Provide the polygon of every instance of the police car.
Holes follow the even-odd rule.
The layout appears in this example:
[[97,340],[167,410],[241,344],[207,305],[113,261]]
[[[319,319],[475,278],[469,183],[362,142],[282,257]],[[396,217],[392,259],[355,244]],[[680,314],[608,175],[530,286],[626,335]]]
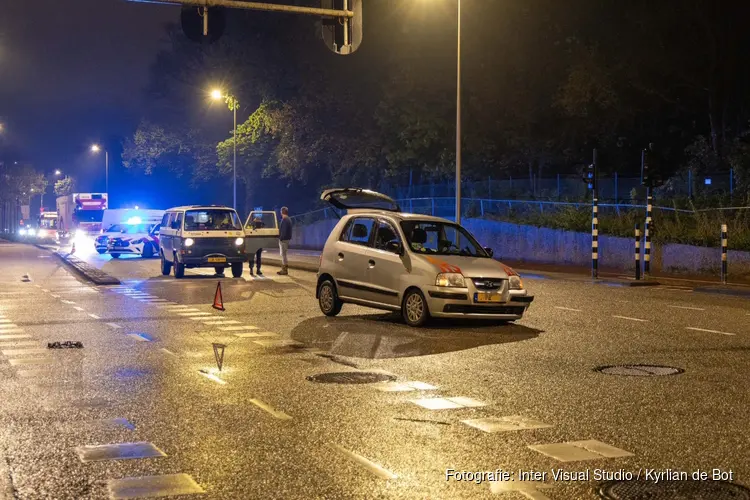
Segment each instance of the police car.
[[[122,255],[139,255],[145,258],[150,258],[158,255],[160,224],[128,224],[124,225],[116,225],[110,228],[106,234],[99,237],[106,238],[106,252],[110,254],[113,258],[118,258]],[[101,243],[97,240],[97,252]]]

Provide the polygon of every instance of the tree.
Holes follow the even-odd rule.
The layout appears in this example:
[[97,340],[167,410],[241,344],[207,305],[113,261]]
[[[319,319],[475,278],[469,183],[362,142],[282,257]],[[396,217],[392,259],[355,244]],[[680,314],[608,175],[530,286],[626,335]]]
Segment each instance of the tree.
[[48,183],[43,174],[38,174],[31,165],[27,164],[19,165],[2,162],[0,165],[0,193],[0,201],[12,201],[29,197],[34,193],[40,193],[47,188]]
[[69,176],[65,176],[64,178],[57,181],[54,185],[54,191],[55,195],[60,196],[65,196],[71,194],[74,190],[74,182],[73,178]]

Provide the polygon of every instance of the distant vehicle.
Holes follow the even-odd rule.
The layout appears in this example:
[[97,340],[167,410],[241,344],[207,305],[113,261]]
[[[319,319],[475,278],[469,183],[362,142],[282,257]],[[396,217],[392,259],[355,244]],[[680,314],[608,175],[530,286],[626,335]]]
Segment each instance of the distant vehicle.
[[[102,222],[102,228],[99,235],[95,238],[94,243],[96,250],[99,254],[103,254],[107,252],[109,238],[118,235],[123,232],[124,227],[130,225],[146,224],[152,227],[161,223],[165,210],[159,210],[121,209],[109,209],[104,211]],[[156,249],[158,250],[158,240]]]
[[160,228],[160,224],[127,224],[123,225],[117,225],[109,229],[119,229],[119,232],[110,231],[108,236],[106,252],[110,254],[113,258],[118,258],[122,255],[139,255],[145,258],[150,258],[158,254]]
[[36,232],[36,237],[38,241],[45,242],[53,242],[57,240],[58,224],[58,212],[42,212],[39,217],[39,228]]
[[102,220],[104,213],[108,206],[108,193],[75,193],[65,196],[57,197],[58,227],[59,234],[62,239],[78,236],[93,236],[102,230]]
[[316,293],[321,311],[328,316],[336,316],[341,310],[343,303],[354,303],[380,309],[399,311],[409,326],[423,326],[431,316],[439,317],[491,319],[510,321],[521,319],[533,299],[524,288],[521,278],[514,270],[493,259],[493,249],[482,247],[470,233],[460,225],[445,219],[417,214],[403,213],[396,202],[383,194],[368,190],[348,188],[325,190],[320,197],[335,207],[350,211],[337,224],[327,240],[321,255]]
[[218,275],[223,275],[225,268],[231,267],[233,277],[240,278],[243,272],[243,264],[246,260],[245,237],[242,224],[235,209],[223,206],[203,206],[198,205],[170,208],[165,214],[162,220],[159,241],[159,252],[161,260],[161,273],[168,276],[173,269],[175,278],[182,278],[186,268],[201,267],[213,267]]

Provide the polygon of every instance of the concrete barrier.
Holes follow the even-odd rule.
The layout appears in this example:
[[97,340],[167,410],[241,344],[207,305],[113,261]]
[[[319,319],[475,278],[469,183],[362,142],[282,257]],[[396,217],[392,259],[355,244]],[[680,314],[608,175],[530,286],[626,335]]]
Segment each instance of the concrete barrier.
[[[467,218],[461,222],[483,246],[493,248],[496,258],[533,263],[560,264],[587,266],[591,264],[591,234],[480,219]],[[652,244],[651,259],[651,272],[680,273],[718,277],[721,263],[720,247],[713,248],[676,244],[662,245]],[[630,273],[633,268],[633,239],[601,235],[599,239],[599,268],[617,269]],[[291,248],[321,250],[337,220],[325,220],[302,226],[295,226]],[[728,251],[729,278],[750,278],[750,252],[738,251]]]

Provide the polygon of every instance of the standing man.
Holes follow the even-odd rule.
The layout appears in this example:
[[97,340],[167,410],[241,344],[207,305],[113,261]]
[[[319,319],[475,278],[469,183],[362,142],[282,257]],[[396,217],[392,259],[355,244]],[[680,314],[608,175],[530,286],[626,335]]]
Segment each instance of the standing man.
[[284,206],[281,209],[282,220],[280,225],[279,240],[280,251],[282,262],[282,269],[276,273],[282,275],[288,275],[288,261],[287,254],[289,246],[289,242],[292,237],[292,222],[288,215],[288,208]]
[[[254,255],[252,254],[249,255],[249,259],[250,275],[253,276],[253,268],[254,262],[257,266],[257,274],[262,277],[261,266],[261,260],[262,248],[259,248]],[[252,222],[252,226],[253,230],[260,229],[264,227],[262,220],[258,217],[255,217]]]

